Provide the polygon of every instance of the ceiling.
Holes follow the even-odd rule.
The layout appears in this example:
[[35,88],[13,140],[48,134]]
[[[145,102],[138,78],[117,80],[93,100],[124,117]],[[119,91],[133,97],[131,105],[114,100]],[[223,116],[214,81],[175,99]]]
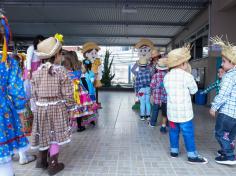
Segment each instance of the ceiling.
[[65,45],[80,45],[88,41],[92,41],[96,42],[100,45],[109,45],[113,46],[133,45],[142,38],[148,38],[152,40],[156,46],[161,46],[166,47],[171,40],[186,27],[187,24],[193,20],[195,16],[208,6],[208,0],[17,0],[0,0],[0,8],[3,8],[8,18],[13,33],[14,39],[21,40],[31,41],[33,37],[39,34],[46,36],[51,36],[57,33],[61,33],[64,35]]

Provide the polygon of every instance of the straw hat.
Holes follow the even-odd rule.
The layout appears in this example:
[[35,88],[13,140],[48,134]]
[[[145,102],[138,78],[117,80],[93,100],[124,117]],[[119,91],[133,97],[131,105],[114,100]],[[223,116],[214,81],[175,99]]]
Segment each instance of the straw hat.
[[168,58],[166,62],[166,64],[168,68],[172,68],[182,64],[185,62],[186,62],[191,58],[190,51],[190,45],[188,45],[181,48],[178,48],[173,50],[168,53]]
[[222,52],[222,56],[226,58],[234,64],[236,64],[236,46],[233,45],[227,41],[223,41],[220,37],[216,36],[216,37],[211,38],[211,40],[214,46],[215,45],[219,45],[222,49],[221,54]]
[[141,57],[140,59],[139,57],[138,64],[140,66],[146,66],[148,61],[147,62],[147,58],[143,57]]
[[100,48],[96,43],[92,42],[88,42],[84,44],[82,48],[82,51],[80,52],[85,53],[88,51],[93,49],[100,50]]
[[161,70],[167,70],[168,69],[167,64],[167,58],[162,58],[160,59],[159,59],[156,65],[156,69]]
[[149,46],[151,48],[155,47],[154,46],[153,42],[151,40],[143,38],[143,39],[140,40],[134,47],[138,49],[139,48],[143,46]]
[[50,37],[46,39],[41,42],[37,45],[37,51],[35,52],[39,59],[45,59],[50,58],[55,55],[55,54],[59,52],[59,51],[62,47],[61,41],[60,43],[59,40],[53,37]]

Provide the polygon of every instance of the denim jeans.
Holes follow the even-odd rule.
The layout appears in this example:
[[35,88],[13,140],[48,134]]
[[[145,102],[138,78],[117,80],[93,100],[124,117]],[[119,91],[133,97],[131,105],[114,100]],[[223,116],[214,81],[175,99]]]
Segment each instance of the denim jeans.
[[140,116],[150,116],[151,109],[150,98],[150,87],[144,87],[146,88],[141,88],[138,93],[138,97],[140,101]]
[[157,121],[159,110],[160,108],[158,104],[153,104],[152,108],[152,112],[150,124],[153,126],[155,126]]
[[222,149],[226,155],[228,159],[233,160],[235,155],[234,154],[234,150],[231,145],[231,144],[234,140],[236,135],[236,119],[221,113],[219,113],[216,120],[215,131],[215,136]]
[[194,130],[194,125],[192,120],[191,120],[187,122],[177,123],[173,122],[169,122],[169,135],[171,152],[175,153],[179,153],[179,134],[181,130],[183,135],[186,151],[187,149],[187,153],[188,157],[197,157],[198,154],[197,153],[195,145]]

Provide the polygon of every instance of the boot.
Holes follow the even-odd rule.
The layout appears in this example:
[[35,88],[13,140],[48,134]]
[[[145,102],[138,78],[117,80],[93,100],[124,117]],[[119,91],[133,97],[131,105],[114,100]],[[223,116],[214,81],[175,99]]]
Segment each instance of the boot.
[[80,124],[83,123],[81,121],[83,120],[81,118],[77,118],[77,125],[78,127],[77,132],[81,132],[85,130],[86,128]]
[[50,175],[54,175],[58,173],[59,172],[64,169],[64,164],[62,163],[58,163],[58,154],[51,156],[49,159],[48,174]]
[[36,168],[41,168],[46,169],[48,166],[47,158],[48,152],[48,150],[43,150],[45,151],[39,151],[37,158],[36,164]]

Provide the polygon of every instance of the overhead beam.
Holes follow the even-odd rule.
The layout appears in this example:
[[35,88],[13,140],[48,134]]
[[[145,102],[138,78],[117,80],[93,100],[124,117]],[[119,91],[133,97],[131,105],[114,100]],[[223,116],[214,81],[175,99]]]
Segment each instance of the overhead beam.
[[1,4],[7,6],[76,6],[74,5],[83,6],[91,6],[91,4],[96,5],[96,7],[109,7],[113,6],[117,7],[120,5],[124,5],[124,4],[137,7],[140,6],[146,6],[158,8],[163,8],[190,9],[199,9],[206,8],[207,2],[206,4],[204,0],[200,1],[188,2],[180,0],[173,1],[163,0],[148,0],[150,1],[142,0],[121,0],[117,1],[107,0],[60,0],[62,1],[54,0],[46,0],[48,1],[43,0],[39,1],[19,0],[18,1],[14,0],[2,0]]
[[42,20],[38,20],[32,21],[26,20],[22,20],[20,21],[11,21],[11,25],[16,24],[53,24],[64,24],[66,25],[70,24],[87,25],[139,25],[156,26],[184,26],[188,23],[178,22],[161,22],[155,21],[151,22],[147,21],[110,21],[71,21],[53,20],[46,20],[48,21]]

